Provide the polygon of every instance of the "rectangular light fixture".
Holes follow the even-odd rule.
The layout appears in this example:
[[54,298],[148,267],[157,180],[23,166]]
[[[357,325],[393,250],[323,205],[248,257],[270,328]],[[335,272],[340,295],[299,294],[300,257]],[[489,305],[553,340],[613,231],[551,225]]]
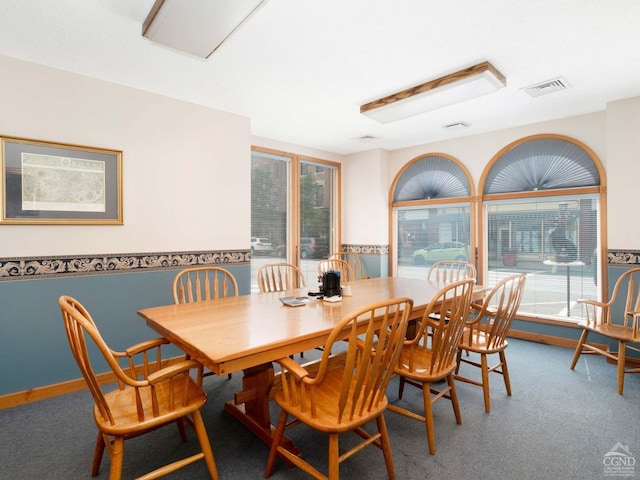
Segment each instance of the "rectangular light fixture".
[[487,61],[479,64],[416,86],[365,104],[360,107],[360,112],[381,123],[389,123],[484,95],[498,90],[506,85],[506,78]]
[[198,57],[207,58],[212,54],[244,23],[269,0],[156,0],[151,10],[143,24],[142,35],[155,42],[179,51],[185,52]]

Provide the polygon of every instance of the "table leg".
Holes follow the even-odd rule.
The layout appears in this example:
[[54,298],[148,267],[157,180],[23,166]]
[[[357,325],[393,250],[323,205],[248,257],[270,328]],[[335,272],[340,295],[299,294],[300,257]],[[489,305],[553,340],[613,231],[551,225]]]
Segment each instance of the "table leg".
[[[225,410],[237,419],[258,436],[267,445],[271,446],[273,435],[275,429],[271,423],[269,407],[270,392],[274,382],[274,372],[272,364],[268,363],[244,370],[243,383],[243,390],[235,394],[234,401],[225,402]],[[283,446],[288,450],[296,455],[300,455],[299,451],[286,436],[283,440]]]

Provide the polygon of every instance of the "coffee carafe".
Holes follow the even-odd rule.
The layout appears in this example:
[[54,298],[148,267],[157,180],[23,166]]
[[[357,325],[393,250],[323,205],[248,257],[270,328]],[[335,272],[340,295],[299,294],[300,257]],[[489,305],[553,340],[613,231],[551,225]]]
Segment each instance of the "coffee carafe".
[[328,271],[322,274],[322,292],[323,296],[327,297],[336,296],[341,296],[340,277],[340,272],[336,271]]

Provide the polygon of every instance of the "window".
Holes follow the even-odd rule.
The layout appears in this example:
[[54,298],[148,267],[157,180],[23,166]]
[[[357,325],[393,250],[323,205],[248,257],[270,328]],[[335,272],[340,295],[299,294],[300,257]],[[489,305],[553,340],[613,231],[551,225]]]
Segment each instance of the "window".
[[472,190],[469,173],[455,159],[439,154],[420,157],[412,161],[397,175],[392,187],[393,196],[392,221],[394,228],[394,263],[393,268],[397,276],[409,278],[426,278],[428,267],[436,261],[460,259],[475,262],[475,248],[472,236],[471,200]]
[[600,191],[601,175],[595,155],[586,147],[570,139],[558,136],[538,136],[521,140],[505,148],[488,166],[484,176],[483,193],[485,240],[486,250],[481,257],[485,267],[485,275],[482,282],[490,286],[511,273],[520,272],[527,273],[527,281],[519,312],[523,316],[544,317],[572,321],[579,321],[584,313],[577,303],[578,298],[599,299],[600,256],[600,224],[601,204]]
[[313,287],[317,282],[317,265],[320,260],[327,257],[330,253],[337,250],[338,240],[336,233],[337,219],[338,165],[320,161],[303,158],[300,160],[299,197],[299,231],[297,256],[296,251],[290,252],[305,274],[308,283]]
[[252,292],[258,292],[257,271],[263,263],[288,262],[298,265],[305,273],[308,285],[315,286],[317,277],[317,263],[337,248],[338,240],[336,232],[338,231],[337,195],[339,183],[339,164],[301,157],[283,152],[277,152],[255,147],[252,151],[251,176],[251,214]]
[[287,233],[291,219],[290,214],[290,183],[289,178],[293,157],[262,151],[252,151],[251,176],[251,219],[252,291],[257,291],[257,270],[260,265],[268,262],[283,261],[286,256]]

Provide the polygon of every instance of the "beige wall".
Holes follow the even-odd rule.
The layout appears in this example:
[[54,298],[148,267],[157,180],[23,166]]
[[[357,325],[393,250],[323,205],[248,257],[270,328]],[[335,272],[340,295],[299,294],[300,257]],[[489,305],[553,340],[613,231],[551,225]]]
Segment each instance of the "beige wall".
[[591,148],[604,164],[606,157],[605,126],[605,116],[602,112],[559,120],[540,123],[452,140],[417,146],[393,151],[390,155],[390,168],[392,177],[407,163],[416,157],[429,153],[445,153],[454,157],[463,163],[471,173],[477,191],[480,178],[485,167],[495,154],[501,149],[512,142],[527,136],[546,133],[566,135],[581,141]]
[[388,151],[378,149],[351,155],[343,164],[343,195],[342,240],[344,244],[367,245],[388,245],[388,232],[386,214],[388,207],[389,178],[388,167]]
[[2,83],[0,90],[0,135],[92,146],[123,151],[124,226],[0,226],[0,257],[92,253],[209,250],[249,248],[250,230],[250,123],[249,119],[140,91],[0,56]]
[[254,145],[342,163],[342,244],[388,245],[388,202],[390,183],[400,168],[417,156],[437,152],[452,155],[467,166],[477,187],[484,167],[502,147],[525,136],[543,133],[564,134],[580,140],[596,153],[607,169],[608,192],[609,248],[637,249],[640,226],[626,215],[630,192],[635,192],[640,165],[637,159],[640,143],[637,127],[640,119],[640,98],[611,102],[605,111],[392,151],[375,150],[346,156],[250,135],[250,119],[128,88],[0,56],[0,71],[4,72],[0,100],[0,134],[122,150],[124,154],[124,226],[0,226],[0,256],[60,255],[81,253],[248,249],[250,234],[250,147]]
[[640,176],[640,96],[635,98],[619,101],[608,104],[606,114],[607,162],[608,194],[608,249],[640,250],[640,224],[637,220],[636,208]]

